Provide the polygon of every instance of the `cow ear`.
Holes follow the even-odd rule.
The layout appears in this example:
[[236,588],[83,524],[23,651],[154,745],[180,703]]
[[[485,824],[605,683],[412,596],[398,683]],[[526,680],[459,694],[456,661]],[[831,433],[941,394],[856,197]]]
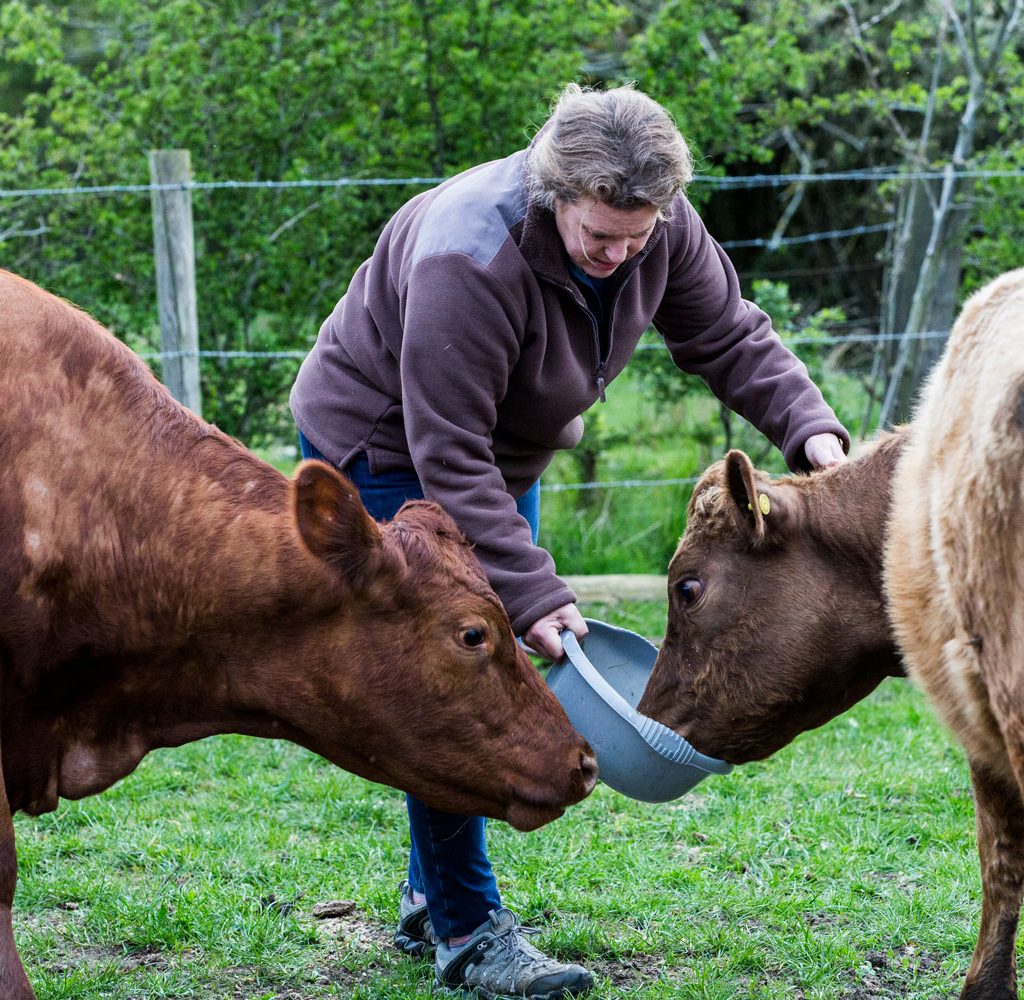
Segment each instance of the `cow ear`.
[[767,532],[767,523],[772,507],[772,500],[766,488],[758,486],[755,480],[755,469],[748,456],[740,450],[730,450],[725,457],[725,471],[728,490],[734,505],[736,519],[740,529],[749,533],[754,543],[764,542]]
[[294,512],[299,535],[312,554],[335,568],[354,585],[358,584],[379,560],[382,552],[382,534],[379,526],[366,511],[353,484],[334,468],[320,461],[308,460],[299,465],[293,478]]

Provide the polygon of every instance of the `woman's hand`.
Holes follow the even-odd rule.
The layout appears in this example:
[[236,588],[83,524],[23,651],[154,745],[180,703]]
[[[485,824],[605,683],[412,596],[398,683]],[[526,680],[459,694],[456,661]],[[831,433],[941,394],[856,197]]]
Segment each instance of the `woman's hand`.
[[813,469],[821,469],[839,465],[846,461],[842,443],[837,435],[830,433],[815,434],[808,438],[804,445],[805,456]]
[[523,640],[526,646],[544,658],[553,662],[560,659],[564,652],[560,634],[564,629],[569,629],[581,640],[588,632],[587,626],[576,605],[570,603],[554,610],[531,625],[523,635]]

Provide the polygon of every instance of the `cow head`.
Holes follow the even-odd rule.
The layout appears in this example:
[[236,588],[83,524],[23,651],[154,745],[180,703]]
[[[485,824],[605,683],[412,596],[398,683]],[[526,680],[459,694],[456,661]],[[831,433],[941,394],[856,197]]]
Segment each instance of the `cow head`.
[[274,703],[290,705],[290,721],[304,731],[300,741],[353,772],[405,789],[439,809],[499,817],[524,830],[540,826],[589,793],[597,780],[595,759],[513,634],[509,619],[461,532],[438,505],[424,501],[408,502],[388,524],[377,524],[365,511],[353,486],[333,469],[316,461],[302,464],[293,483],[296,526],[306,548],[317,559],[323,579],[322,595],[302,643],[306,662],[290,676],[296,690],[277,694]]
[[669,605],[667,631],[639,710],[678,731],[701,752],[736,763],[767,757],[806,729],[821,725],[868,694],[884,676],[900,672],[883,605],[880,565],[887,499],[887,473],[877,482],[865,460],[825,472],[776,480],[756,471],[745,454],[734,450],[702,476],[689,503],[687,528],[668,569]]

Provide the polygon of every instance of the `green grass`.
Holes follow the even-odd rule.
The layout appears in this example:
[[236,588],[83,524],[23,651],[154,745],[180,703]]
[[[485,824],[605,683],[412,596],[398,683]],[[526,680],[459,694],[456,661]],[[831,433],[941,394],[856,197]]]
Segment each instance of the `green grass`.
[[[542,931],[541,946],[596,971],[600,998],[779,998],[931,998],[955,994],[970,957],[977,926],[979,886],[969,783],[963,758],[907,683],[891,681],[852,711],[767,760],[706,781],[678,801],[656,805],[633,802],[603,787],[551,826],[526,835],[493,823],[488,839],[505,902]],[[406,835],[402,794],[346,774],[289,743],[222,737],[149,755],[135,773],[105,793],[39,818],[17,817],[20,878],[15,907],[15,936],[40,1000],[118,998],[430,998],[430,967],[399,956],[388,947],[405,859]],[[663,605],[586,606],[583,612],[656,636],[664,627]],[[312,918],[315,903],[338,898],[354,902],[352,915],[332,922]]]

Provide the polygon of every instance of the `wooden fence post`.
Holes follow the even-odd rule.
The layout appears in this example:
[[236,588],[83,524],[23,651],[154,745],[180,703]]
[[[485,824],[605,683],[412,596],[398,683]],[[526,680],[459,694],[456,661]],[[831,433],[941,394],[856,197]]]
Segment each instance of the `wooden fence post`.
[[181,184],[182,187],[151,191],[159,318],[163,352],[170,354],[162,362],[164,381],[174,397],[194,412],[201,415],[201,401],[199,375],[199,348],[195,280],[195,258],[191,190],[187,185],[191,180],[190,154],[188,150],[156,150],[149,153],[150,178],[153,185]]

